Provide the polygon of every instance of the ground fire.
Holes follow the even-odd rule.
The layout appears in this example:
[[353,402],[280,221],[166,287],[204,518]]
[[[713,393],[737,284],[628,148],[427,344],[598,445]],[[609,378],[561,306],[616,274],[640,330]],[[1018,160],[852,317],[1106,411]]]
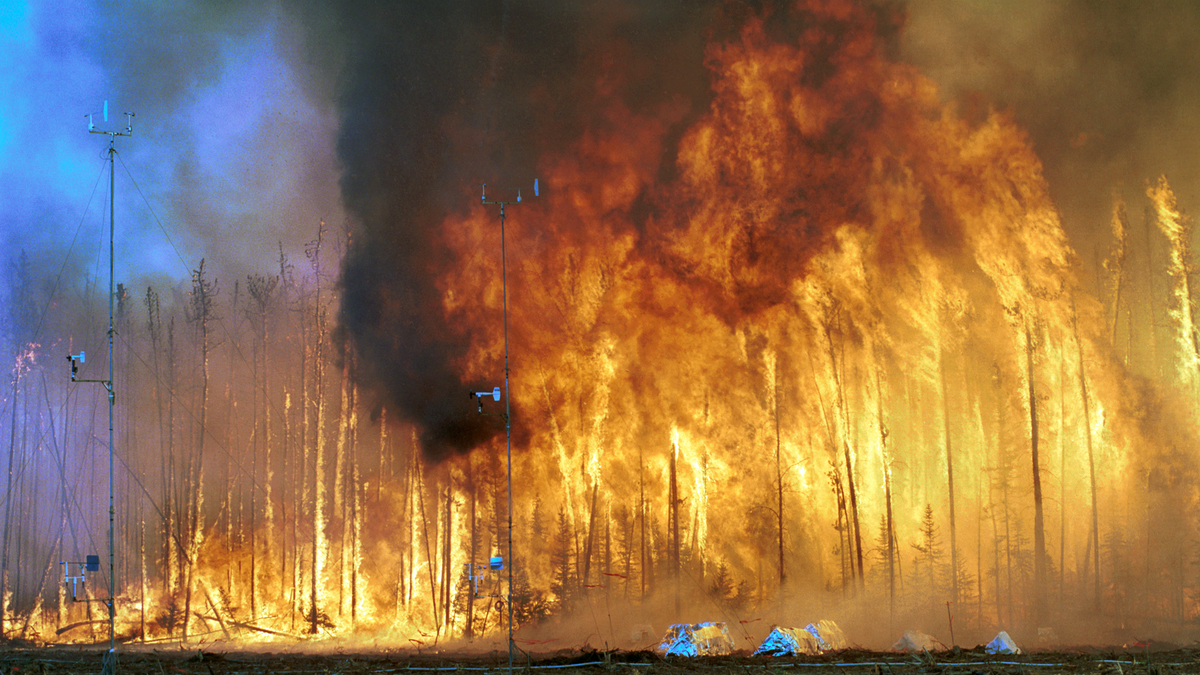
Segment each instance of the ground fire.
[[[346,225],[318,223],[304,252],[280,250],[275,273],[218,280],[200,259],[189,282],[120,287],[117,316],[117,629],[121,640],[245,643],[330,638],[420,647],[448,642],[503,649],[510,596],[519,646],[651,648],[671,625],[723,621],[738,649],[755,649],[773,629],[834,618],[851,644],[885,649],[909,628],[973,646],[1005,631],[1022,645],[1126,641],[1134,632],[1182,641],[1200,611],[1195,549],[1200,346],[1193,311],[1190,221],[1166,177],[1148,176],[1136,204],[1094,190],[1111,214],[1111,237],[1094,262],[1072,248],[1030,139],[1007,111],[960,112],[922,72],[890,55],[904,13],[887,5],[810,1],[780,8],[713,10],[702,51],[704,106],[632,95],[637,49],[586,62],[587,116],[554,126],[553,139],[494,154],[524,174],[487,178],[489,195],[540,181],[540,195],[507,208],[504,259],[498,215],[455,170],[411,178],[371,162],[398,151],[365,131],[344,133]],[[58,298],[34,340],[17,337],[1,423],[7,433],[2,626],[4,636],[50,642],[91,642],[107,637],[103,605],[72,601],[58,564],[101,552],[104,528],[101,395],[71,386],[61,358],[104,331],[81,295]],[[441,136],[420,141],[430,156],[491,143],[468,111],[436,120]],[[505,379],[504,293],[511,367],[513,551],[509,558],[503,401],[482,397]],[[46,294],[26,273],[13,289],[14,326],[30,326]],[[575,110],[533,85],[521,91],[538,121]],[[103,597],[102,572],[77,595]],[[89,355],[80,375],[108,364]]]

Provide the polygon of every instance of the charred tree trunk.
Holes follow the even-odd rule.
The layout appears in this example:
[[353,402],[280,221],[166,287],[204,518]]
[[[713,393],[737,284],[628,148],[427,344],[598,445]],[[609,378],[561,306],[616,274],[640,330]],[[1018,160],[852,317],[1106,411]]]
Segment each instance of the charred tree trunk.
[[1034,563],[1034,598],[1035,620],[1039,627],[1045,624],[1045,606],[1044,597],[1046,570],[1044,520],[1039,458],[1039,429],[1034,366],[1034,346],[1030,328],[1026,326],[1025,331],[1027,376],[1030,413],[1032,473],[1035,510],[1034,533],[1035,558]]
[[593,544],[595,536],[596,514],[598,490],[598,481],[594,481],[590,503],[588,527],[586,536],[583,559],[582,582],[582,587],[586,593],[591,584],[590,575],[591,562],[593,555]]
[[946,378],[945,349],[939,349],[939,371],[942,399],[942,410],[944,441],[946,454],[951,558],[951,580],[952,602],[957,604],[959,599],[959,592],[958,579],[959,574],[957,541],[953,457],[953,448],[951,434],[949,395]]
[[451,599],[449,594],[450,582],[450,546],[452,511],[452,472],[448,472],[445,494],[444,512],[440,501],[442,493],[438,493],[439,520],[438,553],[439,557],[438,584],[438,591],[440,599],[438,610],[442,615],[442,625],[445,630],[445,635],[448,639],[451,633],[450,618]]
[[672,570],[672,584],[674,595],[675,612],[677,616],[680,611],[680,552],[679,529],[677,471],[677,445],[673,444],[669,462],[669,498],[668,512],[670,535],[670,551]]
[[[856,592],[864,585],[864,572],[857,492],[855,484],[853,456],[850,443],[850,423],[847,399],[845,393],[845,367],[844,346],[840,360],[834,345],[831,321],[825,324],[825,332],[841,421],[841,444],[844,452],[846,475],[846,488],[849,499],[849,534],[851,549],[850,564]],[[840,323],[840,309],[835,311],[834,320]]]
[[879,365],[875,369],[876,391],[876,411],[880,440],[881,458],[884,475],[885,505],[885,520],[887,543],[886,554],[888,582],[889,614],[889,627],[895,613],[895,593],[896,569],[895,530],[893,516],[893,506],[890,459],[887,446],[889,432],[884,419],[883,408],[883,393]]
[[440,635],[441,629],[441,624],[437,601],[437,585],[434,572],[435,562],[429,536],[429,522],[424,499],[425,485],[418,471],[415,487],[418,497],[422,523],[425,553],[426,558],[430,589],[431,610],[435,626],[436,635]]

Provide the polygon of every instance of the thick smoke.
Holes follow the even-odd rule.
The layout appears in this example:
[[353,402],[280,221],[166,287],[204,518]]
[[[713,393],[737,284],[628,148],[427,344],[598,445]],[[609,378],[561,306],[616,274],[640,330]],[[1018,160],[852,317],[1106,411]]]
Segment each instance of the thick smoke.
[[909,3],[901,55],[938,83],[942,96],[958,101],[962,113],[980,115],[992,107],[1010,112],[1028,133],[1046,168],[1046,176],[1068,232],[1090,267],[1094,245],[1106,246],[1109,202],[1105,191],[1119,187],[1125,198],[1136,202],[1146,183],[1164,173],[1178,188],[1182,204],[1198,203],[1196,157],[1200,149],[1200,136],[1194,132],[1193,113],[1200,104],[1200,52],[1194,48],[1200,38],[1200,5],[1160,0],[1149,2],[1016,2],[1004,3],[919,0]]
[[[633,109],[652,109],[670,103],[691,110],[707,95],[703,75],[704,26],[711,24],[712,8],[687,2],[640,7],[598,3],[511,3],[475,2],[425,6],[358,2],[333,22],[355,43],[346,72],[339,154],[344,164],[343,201],[361,231],[345,262],[342,323],[356,341],[365,369],[382,387],[385,404],[394,405],[423,429],[422,444],[431,458],[468,450],[502,430],[495,420],[477,415],[467,390],[489,389],[504,376],[499,353],[488,382],[464,382],[456,366],[471,339],[466,327],[447,323],[436,278],[461,263],[439,243],[440,229],[448,213],[463,212],[480,194],[479,183],[488,182],[495,191],[532,183],[539,154],[568,147],[596,120],[589,104],[597,98],[596,87],[609,87]],[[488,329],[502,331],[500,315]]]

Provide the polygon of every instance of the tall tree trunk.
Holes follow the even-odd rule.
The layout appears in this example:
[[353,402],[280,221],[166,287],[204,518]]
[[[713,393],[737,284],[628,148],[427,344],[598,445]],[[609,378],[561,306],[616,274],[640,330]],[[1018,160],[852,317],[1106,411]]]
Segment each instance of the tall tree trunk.
[[1084,357],[1078,329],[1077,315],[1072,307],[1072,327],[1077,350],[1077,361],[1080,393],[1083,415],[1088,462],[1092,520],[1092,547],[1094,574],[1093,595],[1094,609],[1099,610],[1101,601],[1101,576],[1098,519],[1098,506],[1094,452],[1090,414],[1090,401],[1088,392]]
[[419,503],[423,533],[426,563],[429,578],[431,610],[434,621],[436,634],[440,635],[441,625],[437,601],[437,587],[434,574],[435,560],[430,543],[429,530],[429,523],[424,501],[425,486],[419,472],[416,477],[417,481],[415,487]]
[[646,511],[644,473],[644,463],[641,448],[639,444],[639,474],[638,519],[640,523],[640,565],[639,569],[640,591],[639,600],[644,600],[648,592],[648,585],[650,574],[650,569],[648,563],[646,531]]
[[1151,235],[1151,223],[1154,218],[1152,211],[1148,208],[1144,211],[1143,218],[1146,252],[1147,288],[1148,286],[1147,305],[1150,314],[1148,324],[1148,341],[1150,349],[1150,371],[1153,377],[1157,378],[1161,377],[1162,371],[1158,353],[1157,328],[1158,320],[1156,307],[1155,274],[1153,262],[1153,243]]
[[468,455],[467,460],[466,486],[469,493],[469,510],[468,514],[469,532],[468,561],[470,573],[467,581],[468,585],[466,596],[466,621],[464,629],[464,635],[469,638],[474,636],[474,613],[475,579],[481,572],[477,548],[478,541],[477,514],[477,495],[475,469],[473,456]]
[[946,457],[948,494],[951,559],[951,578],[952,602],[958,604],[959,598],[958,575],[959,577],[957,538],[953,459],[953,449],[951,433],[949,398],[946,376],[945,350],[939,346],[939,371],[942,399],[942,410],[943,428]]
[[680,555],[678,501],[679,501],[677,479],[677,459],[678,445],[676,441],[672,446],[669,462],[669,495],[668,516],[671,541],[670,551],[672,570],[672,585],[674,596],[675,615],[680,613]]
[[1038,627],[1043,626],[1045,622],[1045,603],[1044,599],[1046,571],[1044,520],[1039,458],[1039,437],[1038,408],[1034,375],[1034,345],[1029,325],[1025,329],[1027,375],[1030,413],[1032,472],[1035,510],[1034,533],[1035,544],[1034,575],[1034,597],[1035,619]]
[[[844,453],[846,472],[846,487],[849,498],[849,532],[848,536],[852,537],[850,562],[856,591],[860,590],[864,582],[864,572],[857,492],[855,484],[853,455],[850,442],[851,429],[847,398],[845,394],[845,365],[844,344],[840,360],[834,344],[831,322],[826,323],[825,332],[841,421],[841,443]],[[835,310],[835,320],[840,324],[840,310]]]
[[583,558],[582,587],[586,590],[591,583],[590,576],[590,572],[595,531],[598,488],[598,480],[593,483],[592,496],[590,502],[589,518]]
[[[1105,266],[1112,275],[1112,327],[1110,333],[1112,346],[1116,347],[1117,328],[1119,323],[1122,293],[1125,279],[1125,268],[1128,251],[1128,235],[1129,227],[1124,202],[1115,198],[1113,208],[1112,229],[1114,237],[1114,244],[1110,258],[1106,262]],[[1132,349],[1132,342],[1128,348]]]
[[17,364],[14,368],[11,387],[12,393],[11,401],[12,413],[10,432],[10,449],[8,454],[6,470],[6,487],[4,503],[4,531],[2,549],[2,556],[0,556],[0,640],[9,636],[9,581],[10,561],[9,557],[12,522],[14,471],[14,466],[16,455],[17,437],[18,396],[20,381],[21,366],[19,358]]
[[777,514],[778,558],[778,582],[781,589],[786,585],[785,551],[783,470],[782,459],[780,421],[779,390],[777,363],[773,367],[774,375],[772,385],[774,409],[774,422],[776,442],[775,455],[776,464]]
[[896,569],[895,530],[893,515],[893,505],[891,475],[891,464],[887,444],[889,432],[884,419],[883,408],[883,393],[880,371],[881,367],[877,364],[875,368],[876,394],[876,411],[880,440],[881,460],[884,476],[885,504],[885,516],[887,543],[886,556],[888,572],[889,626],[895,615],[895,594]]
[[189,527],[188,549],[185,554],[187,561],[187,577],[185,595],[184,619],[182,627],[183,641],[187,642],[191,611],[191,602],[195,577],[195,563],[204,535],[203,518],[203,466],[205,443],[207,432],[207,413],[210,363],[209,323],[214,317],[214,300],[217,290],[215,282],[209,282],[205,276],[205,260],[201,259],[198,269],[194,271],[189,319],[197,325],[200,343],[201,387],[199,405],[199,415],[191,482],[191,508]]
[[446,498],[444,519],[445,523],[443,539],[443,561],[442,565],[443,587],[441,594],[444,615],[443,624],[446,628],[446,636],[450,638],[452,601],[451,594],[452,570],[452,552],[451,541],[453,534],[453,478],[452,473],[447,476]]

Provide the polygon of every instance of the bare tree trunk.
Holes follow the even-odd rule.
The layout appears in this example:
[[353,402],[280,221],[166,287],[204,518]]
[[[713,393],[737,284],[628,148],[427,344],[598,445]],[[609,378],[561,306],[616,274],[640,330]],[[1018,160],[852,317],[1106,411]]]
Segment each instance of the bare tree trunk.
[[453,519],[452,510],[453,500],[452,473],[447,478],[445,513],[445,524],[443,540],[443,557],[442,572],[443,578],[442,601],[444,613],[443,624],[446,628],[446,636],[450,638],[452,601],[451,594],[452,569],[451,558],[451,544]]
[[780,420],[778,363],[774,363],[774,372],[773,385],[774,421],[776,441],[775,456],[776,462],[777,514],[778,554],[778,582],[781,590],[786,583],[785,558],[784,500],[783,477]]
[[314,634],[318,633],[319,601],[319,588],[325,576],[325,562],[327,555],[326,522],[325,439],[325,385],[324,381],[325,365],[326,318],[321,296],[321,249],[325,221],[321,221],[315,243],[310,244],[307,252],[314,265],[316,290],[314,303],[315,325],[314,384],[312,396],[315,402],[316,425],[315,436],[315,455],[313,463],[312,551],[310,576],[312,613],[310,632]]
[[1152,212],[1148,208],[1144,213],[1143,217],[1146,251],[1147,286],[1149,291],[1147,295],[1147,302],[1150,318],[1148,325],[1149,330],[1148,339],[1150,350],[1150,371],[1155,378],[1160,377],[1162,372],[1158,354],[1157,327],[1158,316],[1156,309],[1156,294],[1154,281],[1155,275],[1153,263],[1153,245],[1151,235],[1151,222],[1153,218]]
[[335,455],[334,502],[333,511],[341,521],[341,526],[338,532],[338,580],[339,598],[338,602],[339,614],[348,608],[346,604],[349,598],[349,587],[350,576],[346,569],[353,564],[348,558],[347,544],[348,540],[349,509],[352,499],[348,497],[348,443],[350,408],[350,366],[351,362],[349,340],[342,340],[342,369],[340,379],[339,419]]
[[1128,235],[1129,225],[1124,203],[1119,199],[1115,199],[1113,207],[1112,227],[1114,238],[1114,246],[1110,258],[1104,265],[1113,276],[1111,343],[1115,349],[1116,343],[1117,329],[1119,322],[1122,292],[1125,278],[1125,266],[1128,253]]
[[18,396],[21,370],[20,360],[13,370],[11,403],[12,409],[12,417],[10,431],[10,449],[8,454],[6,471],[7,479],[5,498],[4,528],[2,557],[0,557],[0,639],[7,637],[9,632],[8,621],[9,604],[10,534],[12,527],[12,497],[14,477],[14,464],[16,455],[17,435]]
[[893,517],[893,505],[891,475],[891,464],[887,446],[887,441],[889,433],[883,414],[883,393],[880,373],[881,367],[877,363],[875,369],[876,391],[876,410],[880,439],[881,459],[884,475],[885,503],[885,516],[887,543],[887,550],[886,555],[888,570],[889,626],[894,618],[895,610],[896,553],[895,546],[895,529]]
[[671,543],[670,551],[672,570],[672,584],[674,596],[675,614],[678,615],[680,611],[680,550],[678,505],[679,499],[677,481],[677,444],[673,444],[669,462],[669,496],[668,515]]
[[[846,472],[846,485],[849,498],[849,532],[848,536],[852,537],[850,563],[856,592],[862,589],[864,581],[864,572],[857,492],[855,485],[853,457],[850,442],[850,421],[844,381],[845,361],[844,350],[841,356],[840,365],[832,334],[832,321],[825,325],[828,350],[842,424],[841,443],[844,453]],[[840,308],[835,313],[835,320],[840,323]]]
[[1060,470],[1059,474],[1060,492],[1060,529],[1059,538],[1060,544],[1059,551],[1058,608],[1065,607],[1065,567],[1067,503],[1066,496],[1066,479],[1067,473],[1066,450],[1066,359],[1064,354],[1059,358],[1060,368],[1059,391],[1059,427],[1058,442],[1060,453]]
[[646,504],[645,500],[644,463],[641,448],[639,444],[639,484],[638,517],[640,521],[640,566],[639,570],[640,590],[640,600],[644,600],[648,592],[648,586],[650,570],[648,564],[646,530]]
[[598,481],[594,481],[593,486],[592,497],[590,501],[590,507],[588,527],[585,544],[582,577],[582,587],[586,590],[591,582],[590,579],[590,571],[596,520],[596,515],[598,488]]
[[468,580],[468,590],[466,594],[466,621],[464,635],[468,637],[474,637],[474,578],[480,574],[477,547],[478,540],[477,519],[477,492],[473,456],[468,455],[467,460],[466,486],[469,493],[469,534],[470,538],[468,549],[469,554],[468,561],[470,573]]
[[959,600],[959,592],[958,579],[959,574],[957,541],[956,536],[956,519],[953,460],[953,449],[951,434],[949,396],[946,378],[945,350],[939,347],[939,371],[942,399],[942,410],[944,441],[946,454],[951,560],[951,576],[952,602],[957,604]]
[[[357,626],[359,590],[359,580],[361,569],[361,516],[363,505],[363,491],[359,469],[357,446],[358,419],[357,412],[357,386],[353,372],[357,365],[357,361],[352,361],[352,381],[350,393],[350,412],[347,423],[348,427],[349,463],[351,496],[350,505],[350,530],[351,534],[350,553],[350,576],[351,616],[352,626]],[[346,358],[354,359],[352,354]]]
[[166,563],[168,580],[166,591],[173,596],[178,593],[181,581],[180,557],[182,553],[180,543],[182,539],[182,508],[178,492],[179,486],[178,465],[174,443],[174,422],[177,364],[174,334],[174,317],[172,316],[168,324],[167,336],[167,394],[166,447],[167,469],[165,490],[166,494],[166,510],[168,521],[165,525],[164,537],[166,549]]
[[193,283],[189,319],[196,324],[200,339],[201,375],[201,387],[199,407],[199,420],[191,483],[192,489],[190,528],[186,556],[188,565],[185,598],[185,608],[182,632],[184,643],[188,638],[188,629],[191,612],[191,602],[195,572],[195,563],[204,535],[203,518],[203,469],[204,449],[207,432],[207,414],[209,379],[209,322],[216,318],[214,312],[214,299],[217,292],[216,282],[209,282],[205,277],[205,260],[201,259],[199,267],[193,274]]
[[415,488],[417,492],[424,536],[425,557],[426,557],[430,588],[430,598],[432,614],[435,626],[436,635],[440,635],[441,629],[440,616],[438,611],[437,596],[437,587],[434,572],[435,562],[430,545],[428,516],[426,511],[424,498],[425,486],[418,472]]
[[1090,415],[1090,401],[1088,393],[1085,365],[1075,312],[1073,307],[1072,318],[1072,327],[1077,349],[1079,382],[1088,461],[1092,519],[1092,547],[1094,574],[1093,601],[1095,610],[1099,610],[1101,601],[1101,576],[1098,521],[1098,505],[1093,442]]
[[1027,325],[1025,329],[1026,345],[1026,359],[1030,412],[1032,468],[1035,511],[1034,531],[1035,545],[1035,558],[1034,562],[1035,578],[1034,600],[1035,620],[1039,627],[1045,624],[1045,604],[1044,600],[1046,569],[1044,521],[1039,459],[1039,428],[1037,410],[1038,409],[1034,375],[1034,347],[1030,329]]

